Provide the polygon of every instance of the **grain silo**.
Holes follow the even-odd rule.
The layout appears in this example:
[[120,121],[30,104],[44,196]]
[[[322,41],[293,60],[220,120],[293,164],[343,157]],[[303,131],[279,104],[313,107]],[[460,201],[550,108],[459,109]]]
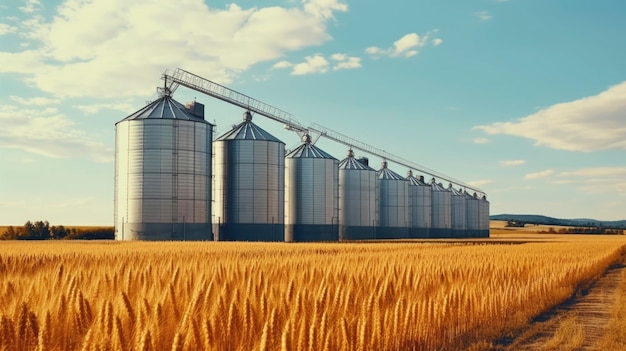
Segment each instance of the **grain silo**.
[[452,184],[450,184],[448,189],[451,195],[451,236],[456,238],[463,237],[468,237],[466,232],[467,228],[466,215],[466,199],[465,195],[463,191],[455,189]]
[[167,93],[160,98],[122,120],[116,123],[115,183],[114,216],[116,240],[212,240],[211,225],[211,171],[212,137],[213,125],[204,120],[204,106],[196,102],[189,103],[185,106],[176,101]]
[[285,241],[291,242],[324,241],[338,241],[338,175],[339,171],[338,167],[339,161],[311,143],[310,135],[305,135],[303,144],[287,154],[285,162]]
[[233,241],[284,241],[284,143],[253,123],[251,112],[245,111],[243,122],[235,126],[231,130],[214,141],[215,160],[215,171],[213,221],[215,235],[218,240]]
[[347,158],[341,161],[339,165],[339,238],[342,240],[351,240],[376,239],[376,225],[378,224],[377,211],[377,200],[376,195],[377,179],[376,170],[370,167],[363,161],[355,159],[353,151],[349,150]]
[[467,236],[470,237],[480,237],[480,222],[479,203],[476,193],[472,195],[466,192],[464,193],[466,200],[466,214]]
[[410,170],[406,179],[409,183],[408,191],[409,197],[409,221],[410,225],[409,238],[425,238],[429,237],[429,232],[432,221],[432,191],[431,186],[425,183],[423,176],[416,178]]
[[435,238],[442,238],[451,237],[451,230],[452,226],[451,221],[451,192],[444,188],[442,184],[436,182],[433,177],[430,183],[432,194],[432,225],[430,231],[430,237]]
[[480,232],[479,237],[489,237],[490,230],[489,226],[490,222],[489,215],[490,211],[489,202],[486,197],[485,194],[479,201],[479,218],[480,216],[479,222]]
[[387,161],[383,161],[381,169],[377,173],[378,182],[377,191],[379,223],[376,233],[376,239],[388,239],[409,238],[409,217],[408,190],[409,182],[396,173],[387,168]]

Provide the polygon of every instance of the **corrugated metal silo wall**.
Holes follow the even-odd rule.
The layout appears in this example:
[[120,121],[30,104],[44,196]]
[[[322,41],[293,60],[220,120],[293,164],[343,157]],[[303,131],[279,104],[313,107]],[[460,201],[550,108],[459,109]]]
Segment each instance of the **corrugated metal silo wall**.
[[428,238],[430,229],[432,224],[432,191],[430,186],[422,185],[410,184],[408,189],[409,193],[409,207],[411,228],[409,238]]
[[377,200],[376,195],[377,180],[376,171],[372,169],[339,169],[339,236],[341,240],[355,240],[376,239],[376,226],[378,222]]
[[467,233],[468,237],[480,237],[480,223],[479,204],[479,200],[472,196],[466,195],[466,213]]
[[490,230],[489,226],[490,220],[489,221],[490,206],[489,202],[485,198],[479,200],[479,205],[480,227],[480,232],[479,237],[489,237]]
[[451,195],[451,224],[452,222],[451,233],[452,237],[468,237],[466,232],[467,228],[466,217],[466,200],[464,194],[452,190]]
[[338,217],[338,165],[339,161],[331,158],[325,158],[287,157],[285,163],[285,240],[297,242],[324,241],[335,241],[339,240]]
[[451,237],[451,194],[449,191],[441,190],[438,191],[432,190],[432,226],[430,230],[430,237],[437,238],[444,238]]
[[409,237],[408,200],[408,181],[401,179],[378,179],[378,186],[379,220],[379,226],[376,231],[376,239],[397,239]]
[[212,240],[210,204],[211,195],[210,178],[211,174],[212,128],[210,124],[183,120],[148,119],[123,121],[116,124],[115,195],[115,214],[116,240]]
[[236,139],[232,140],[218,140],[214,142],[215,158],[215,183],[214,216],[213,223],[215,235],[218,240],[232,241],[284,241],[284,144],[280,142],[264,140]]

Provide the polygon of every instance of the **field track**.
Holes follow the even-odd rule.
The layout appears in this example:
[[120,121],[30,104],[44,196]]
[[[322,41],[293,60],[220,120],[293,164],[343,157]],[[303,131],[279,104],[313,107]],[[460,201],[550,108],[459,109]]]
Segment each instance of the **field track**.
[[624,273],[626,257],[622,257],[622,262],[614,265],[599,279],[590,286],[580,288],[576,295],[545,313],[535,318],[533,322],[516,339],[505,341],[503,349],[508,351],[519,350],[599,350],[598,342],[602,339],[607,331],[607,323],[612,319],[621,283],[625,276]]

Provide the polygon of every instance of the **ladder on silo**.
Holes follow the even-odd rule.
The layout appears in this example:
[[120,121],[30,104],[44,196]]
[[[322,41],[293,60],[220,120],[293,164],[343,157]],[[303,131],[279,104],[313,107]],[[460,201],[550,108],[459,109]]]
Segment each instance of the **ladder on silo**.
[[169,69],[163,73],[162,78],[165,82],[165,88],[169,94],[173,94],[179,86],[183,86],[261,115],[283,124],[286,129],[296,132],[301,137],[308,133],[316,138],[323,137],[350,147],[356,149],[419,172],[424,173],[433,177],[450,183],[461,188],[468,192],[473,191],[479,196],[487,196],[482,189],[475,187],[433,170],[350,137],[346,135],[315,123],[307,127],[303,126],[292,114],[244,94],[238,92],[182,69],[178,68],[173,70]]

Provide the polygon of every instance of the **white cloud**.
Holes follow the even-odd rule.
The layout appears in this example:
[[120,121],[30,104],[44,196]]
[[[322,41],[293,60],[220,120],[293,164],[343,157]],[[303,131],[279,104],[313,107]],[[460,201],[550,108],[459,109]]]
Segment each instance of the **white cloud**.
[[[241,72],[258,63],[277,59],[290,52],[322,44],[331,39],[326,26],[336,12],[347,11],[347,6],[337,0],[311,0],[288,7],[256,7],[245,9],[233,4],[223,9],[209,8],[203,0],[185,0],[155,4],[153,0],[94,0],[86,2],[67,0],[55,8],[56,12],[49,21],[37,15],[21,22],[19,30],[23,37],[34,41],[30,47],[36,49],[17,52],[5,52],[0,49],[0,73],[19,73],[27,83],[43,91],[62,97],[120,97],[148,95],[159,82],[159,78],[164,69],[180,67],[219,82],[228,83]],[[172,16],[182,10],[186,11],[184,16]],[[37,1],[27,3],[36,8]]]
[[40,106],[53,105],[57,105],[61,103],[61,99],[55,99],[43,97],[24,98],[13,95],[8,97],[13,101],[19,104],[29,106]]
[[475,13],[474,11],[474,16],[475,16],[482,21],[487,21],[493,18],[493,16],[487,11],[476,11]]
[[279,69],[284,68],[288,68],[293,66],[293,64],[287,61],[283,60],[273,65],[273,68]]
[[18,29],[17,27],[9,25],[5,23],[0,23],[0,36],[12,33],[16,33]]
[[499,162],[500,166],[505,167],[509,167],[522,165],[526,163],[526,161],[524,160],[503,160]]
[[486,138],[476,138],[471,141],[476,144],[485,144],[490,142],[490,140]]
[[624,177],[622,178],[626,179],[626,167],[598,167],[594,168],[587,168],[581,169],[574,171],[561,172],[558,176],[567,177],[575,176],[580,177],[612,177],[619,178]]
[[524,178],[527,179],[531,180],[534,179],[538,179],[548,177],[553,174],[554,174],[554,171],[550,169],[548,169],[543,171],[532,173],[526,174]]
[[626,82],[622,82],[596,95],[569,102],[559,103],[522,118],[515,122],[499,122],[489,125],[473,127],[491,135],[502,134],[524,137],[535,141],[535,145],[562,150],[590,152],[600,150],[618,149],[622,150],[626,149]]
[[503,188],[491,189],[489,193],[491,194],[498,193],[510,193],[508,192],[518,193],[521,191],[528,191],[533,189],[535,188],[529,185],[513,185],[515,186],[511,186]]
[[553,183],[558,184],[575,184],[577,189],[583,193],[588,194],[619,194],[626,197],[626,167],[606,167],[584,168],[572,171],[558,173],[558,179]]
[[92,137],[84,132],[76,129],[73,122],[55,108],[31,109],[20,106],[2,105],[0,109],[0,123],[3,127],[0,131],[0,147],[18,149],[53,158],[86,157],[98,162],[111,162],[113,157],[113,150],[102,143],[94,141]]
[[305,2],[305,6],[304,4],[305,11],[316,16],[320,18],[325,19],[333,18],[333,11],[344,12],[348,10],[348,6],[335,0],[310,0]]
[[[292,68],[291,75],[301,75],[319,73],[326,73],[332,64],[321,54],[316,54],[314,55],[305,57],[305,61],[300,63],[294,63],[287,61],[281,61],[273,65],[272,68],[277,69]],[[336,53],[331,55],[331,59],[335,61],[332,65],[332,69],[336,71],[343,69],[355,69],[361,67],[361,58],[357,57],[352,57],[342,53]]]
[[299,63],[294,65],[291,74],[296,75],[302,75],[316,73],[324,73],[328,71],[329,62],[321,55],[315,55],[311,56],[308,56],[305,58],[306,62]]
[[331,55],[331,58],[336,61],[339,61],[333,66],[333,70],[350,69],[354,69],[362,67],[361,63],[361,58],[357,57],[351,57],[344,54],[339,53]]
[[26,50],[19,52],[4,52],[0,51],[0,69],[0,73],[17,73],[30,75],[39,70],[42,66],[42,61],[44,58],[41,52],[33,50]]
[[108,109],[109,110],[114,110],[123,112],[127,113],[131,113],[135,111],[136,107],[130,102],[115,102],[111,103],[94,104],[84,105],[74,105],[73,107],[77,109],[86,114],[94,114],[102,110]]
[[[421,36],[416,33],[409,33],[394,42],[392,46],[386,49],[375,46],[373,46],[366,48],[365,52],[375,58],[378,58],[382,56],[393,57],[404,57],[406,58],[414,56],[418,54],[418,48],[422,48],[428,44],[433,33],[439,32],[437,30],[432,30]],[[432,45],[436,46],[442,43],[442,39],[437,38],[432,40]]]
[[41,8],[41,4],[39,0],[27,0],[23,2],[26,4],[25,5],[17,8],[19,9],[19,10],[24,13],[29,14],[36,12]]
[[394,41],[393,49],[390,54],[392,57],[401,56],[409,57],[418,53],[414,48],[424,46],[424,44],[420,39],[419,35],[415,33],[411,33],[404,36],[395,42]]
[[494,181],[492,180],[476,180],[474,181],[470,181],[466,184],[468,184],[475,187],[479,187],[479,188],[486,185],[494,183]]

